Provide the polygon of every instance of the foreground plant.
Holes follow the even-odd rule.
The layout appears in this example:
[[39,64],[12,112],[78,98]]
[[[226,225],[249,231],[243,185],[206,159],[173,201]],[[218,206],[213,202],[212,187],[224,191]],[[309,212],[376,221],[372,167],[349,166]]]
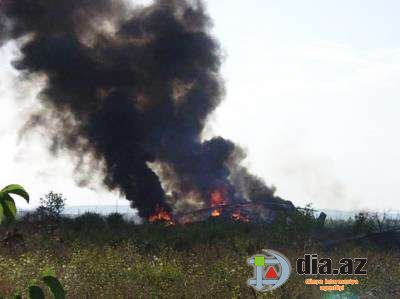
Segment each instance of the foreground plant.
[[0,192],[0,223],[7,222],[11,222],[15,219],[17,211],[14,199],[12,198],[10,194],[14,194],[23,197],[29,204],[29,195],[25,189],[20,185],[16,184],[12,184],[3,188]]
[[[0,223],[5,222],[9,223],[15,220],[17,210],[14,199],[12,198],[10,194],[14,194],[23,197],[29,204],[29,195],[27,191],[20,185],[16,184],[12,184],[3,188],[0,192]],[[62,285],[56,277],[54,271],[46,270],[42,275],[41,279],[44,284],[49,288],[53,295],[55,299],[64,299],[66,294]],[[28,295],[30,299],[44,299],[45,297],[44,291],[38,286],[33,283],[29,286],[28,291]],[[22,299],[22,296],[20,294],[16,294],[13,299]]]
[[[65,291],[62,285],[56,277],[53,271],[47,271],[42,274],[42,280],[45,285],[49,288],[53,295],[55,299],[65,299]],[[45,299],[45,294],[41,287],[38,286],[34,284],[31,284],[28,289],[28,297],[31,299]],[[13,297],[13,299],[22,299],[22,295],[18,294]]]

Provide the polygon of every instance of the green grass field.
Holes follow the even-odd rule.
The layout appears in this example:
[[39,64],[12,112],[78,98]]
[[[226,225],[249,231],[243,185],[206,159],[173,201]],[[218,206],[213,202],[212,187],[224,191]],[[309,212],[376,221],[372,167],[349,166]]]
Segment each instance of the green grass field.
[[[299,213],[292,223],[278,222],[272,225],[238,223],[216,219],[184,226],[166,226],[161,223],[136,225],[126,221],[115,215],[103,218],[95,214],[87,214],[75,219],[63,219],[56,221],[44,221],[21,219],[13,224],[24,236],[26,246],[8,247],[2,245],[0,255],[0,294],[7,298],[18,292],[25,294],[27,286],[34,281],[38,283],[42,271],[50,268],[54,270],[62,283],[69,298],[323,298],[324,294],[315,286],[304,285],[304,277],[292,272],[289,281],[279,289],[263,295],[255,293],[245,282],[253,275],[253,269],[246,264],[246,259],[264,248],[276,249],[286,255],[291,261],[293,268],[296,259],[306,253],[317,253],[321,256],[328,256],[335,260],[345,257],[368,257],[368,275],[360,278],[360,285],[347,288],[346,296],[338,297],[330,292],[330,298],[400,298],[400,256],[398,250],[381,246],[375,244],[351,242],[327,251],[322,249],[317,241],[309,236],[316,226],[315,220],[303,213]],[[332,222],[322,229],[321,235],[339,235],[355,229],[355,222]],[[2,226],[0,232],[5,234],[6,228]]]

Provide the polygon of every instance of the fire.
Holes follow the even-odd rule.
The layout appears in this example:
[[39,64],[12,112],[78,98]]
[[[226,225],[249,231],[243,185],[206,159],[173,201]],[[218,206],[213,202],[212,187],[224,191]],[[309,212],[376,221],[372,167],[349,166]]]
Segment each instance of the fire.
[[214,209],[213,211],[212,209],[211,216],[213,217],[217,217],[221,215],[221,209]]
[[217,189],[211,193],[211,205],[212,207],[217,206],[223,205],[227,203],[226,202],[223,192],[223,191]]
[[157,207],[155,212],[153,215],[149,216],[148,221],[151,223],[153,223],[158,221],[162,221],[170,225],[171,225],[175,224],[175,220],[174,222],[172,215],[168,212],[164,209],[166,208]]
[[242,210],[236,210],[232,215],[232,217],[231,215],[232,220],[237,221],[246,222],[246,223],[250,222],[250,218],[247,216],[242,214],[241,211]]
[[217,207],[219,207],[212,210],[211,215],[213,217],[217,217],[221,215],[222,210],[221,206],[223,206],[227,204],[227,201],[225,197],[225,193],[223,189],[217,189],[212,192],[211,193],[211,206],[212,208]]

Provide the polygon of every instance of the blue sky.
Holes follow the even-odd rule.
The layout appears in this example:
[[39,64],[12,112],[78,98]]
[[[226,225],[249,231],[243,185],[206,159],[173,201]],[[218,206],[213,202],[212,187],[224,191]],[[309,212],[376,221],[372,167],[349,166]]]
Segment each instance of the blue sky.
[[[208,9],[214,23],[213,33],[220,42],[225,57],[222,71],[227,91],[225,101],[210,118],[204,139],[217,134],[230,138],[246,148],[249,155],[246,164],[269,184],[275,184],[280,195],[301,206],[312,201],[319,208],[400,210],[399,196],[400,143],[397,132],[400,122],[398,115],[400,90],[400,46],[398,13],[400,6],[399,1],[343,1],[227,0],[209,0]],[[20,182],[26,185],[36,199],[51,187],[65,194],[71,204],[113,204],[117,195],[102,190],[100,184],[90,189],[77,187],[72,179],[74,170],[71,162],[64,157],[49,158],[45,150],[46,141],[38,134],[17,144],[17,128],[21,123],[22,116],[32,104],[35,90],[40,84],[40,78],[33,83],[18,85],[18,90],[12,89],[16,73],[8,66],[12,55],[12,46],[0,50],[0,110],[9,112],[5,119],[0,120],[0,141],[3,156],[0,161],[6,172],[0,172],[0,182],[4,185],[12,181]],[[21,88],[32,91],[25,101],[16,99]]]

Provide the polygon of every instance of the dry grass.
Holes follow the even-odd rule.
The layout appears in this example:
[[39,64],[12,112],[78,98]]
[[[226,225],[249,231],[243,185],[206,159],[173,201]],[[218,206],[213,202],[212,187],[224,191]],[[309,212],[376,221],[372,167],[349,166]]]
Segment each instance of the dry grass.
[[298,231],[296,227],[256,225],[213,221],[191,225],[186,227],[164,227],[160,225],[146,225],[136,226],[128,222],[116,229],[108,227],[105,221],[103,226],[92,228],[89,232],[82,228],[90,225],[70,220],[65,220],[57,226],[61,229],[61,245],[58,238],[54,237],[52,225],[44,223],[33,225],[26,222],[16,223],[26,237],[26,248],[10,252],[7,248],[2,248],[0,254],[0,294],[7,297],[17,291],[23,293],[31,281],[39,278],[42,271],[47,268],[54,269],[65,288],[69,298],[246,298],[321,298],[322,294],[317,287],[304,285],[304,278],[294,273],[285,285],[273,292],[257,296],[245,283],[252,276],[253,270],[246,263],[246,259],[263,248],[270,248],[283,252],[295,264],[295,260],[306,253],[317,253],[321,256],[328,256],[335,260],[345,257],[367,257],[369,275],[360,278],[360,285],[347,290],[356,297],[373,298],[400,298],[400,285],[399,252],[365,245],[349,244],[325,253],[316,244]]

